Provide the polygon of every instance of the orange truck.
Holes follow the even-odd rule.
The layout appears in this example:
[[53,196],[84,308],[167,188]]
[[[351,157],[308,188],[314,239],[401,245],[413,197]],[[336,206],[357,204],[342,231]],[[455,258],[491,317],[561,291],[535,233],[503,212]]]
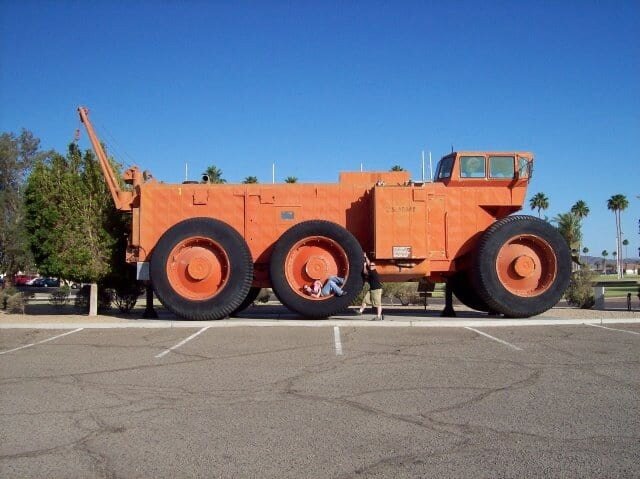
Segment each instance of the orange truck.
[[[78,109],[117,209],[132,215],[126,262],[137,264],[139,280],[150,280],[155,293],[164,306],[183,319],[215,321],[250,306],[262,288],[271,287],[283,305],[305,317],[322,318],[346,309],[363,288],[363,252],[375,259],[381,279],[386,282],[418,281],[425,289],[443,281],[462,303],[476,310],[502,314],[509,317],[529,317],[544,312],[559,301],[569,282],[571,263],[569,247],[554,227],[535,217],[513,214],[521,209],[533,169],[533,155],[528,152],[452,152],[439,161],[433,182],[411,182],[408,172],[342,172],[336,184],[214,184],[202,183],[166,184],[157,181],[133,166],[123,173],[124,187],[115,175],[84,107]],[[346,294],[314,297],[306,293],[304,286],[335,276],[343,277]]]

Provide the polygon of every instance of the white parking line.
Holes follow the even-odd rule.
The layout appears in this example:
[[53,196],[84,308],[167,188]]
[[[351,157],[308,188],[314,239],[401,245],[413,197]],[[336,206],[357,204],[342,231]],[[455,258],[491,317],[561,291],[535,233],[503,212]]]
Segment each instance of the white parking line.
[[183,345],[192,339],[196,337],[211,327],[212,326],[206,326],[182,341],[168,349],[156,355],[155,358],[161,358],[173,350]]
[[483,332],[473,328],[469,327],[464,328],[475,332],[486,337],[496,341],[507,346],[516,350],[517,350],[521,351],[522,349],[505,341],[487,334]]
[[25,345],[9,350],[0,352],[0,355],[27,348],[33,346],[44,343],[82,330],[85,328],[77,328],[77,329],[60,334],[38,342]]
[[340,335],[340,331],[338,326],[334,326],[334,338],[336,355],[343,355],[341,340]]
[[632,331],[614,328],[607,327],[595,324],[590,323],[586,323],[586,325],[600,328],[610,330],[616,331],[623,332],[636,335],[640,335],[640,333]]

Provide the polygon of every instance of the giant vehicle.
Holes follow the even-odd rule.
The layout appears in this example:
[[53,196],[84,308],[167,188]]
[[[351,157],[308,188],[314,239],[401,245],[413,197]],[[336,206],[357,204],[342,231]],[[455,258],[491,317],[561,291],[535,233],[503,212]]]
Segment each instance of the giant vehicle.
[[[427,286],[445,281],[461,302],[472,308],[513,317],[529,317],[543,312],[557,303],[568,285],[571,264],[569,247],[553,226],[535,217],[512,214],[521,209],[533,169],[533,155],[527,152],[454,152],[440,159],[433,183],[413,183],[406,172],[342,172],[337,184],[163,184],[133,167],[124,172],[124,189],[116,177],[84,107],[78,108],[79,113],[98,159],[117,209],[131,215],[131,231],[128,238],[127,262],[138,264],[138,279],[150,280],[158,299],[179,317],[194,320],[219,320],[250,305],[262,287],[271,287],[284,306],[308,318],[324,318],[345,309],[362,289],[363,251],[375,259],[382,281],[417,281]],[[346,295],[315,298],[305,294],[302,286],[337,275],[345,278]]]

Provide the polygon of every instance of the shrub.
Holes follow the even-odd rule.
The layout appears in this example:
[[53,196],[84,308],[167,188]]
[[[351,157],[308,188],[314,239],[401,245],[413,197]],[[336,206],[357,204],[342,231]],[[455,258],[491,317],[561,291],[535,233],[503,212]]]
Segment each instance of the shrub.
[[565,292],[565,297],[569,305],[581,308],[582,309],[591,309],[595,304],[595,296],[594,298],[592,283],[595,275],[587,266],[577,271],[573,272],[567,289]]
[[268,288],[262,288],[256,299],[257,302],[262,303],[267,303],[269,300],[272,290]]
[[417,290],[418,283],[412,282],[408,282],[404,283],[385,283],[383,286],[383,294],[384,296],[397,299],[404,306],[412,304],[417,304],[421,302],[420,296]]
[[145,289],[141,282],[136,282],[125,285],[121,285],[114,290],[113,300],[121,313],[129,313],[135,306],[140,295],[144,293]]
[[27,301],[24,295],[20,293],[15,293],[15,294],[8,296],[6,300],[6,308],[9,313],[20,313],[24,314],[25,307],[27,303]]
[[53,292],[49,296],[49,303],[56,307],[61,307],[65,305],[69,302],[70,296],[70,286],[64,286]]
[[0,289],[0,308],[4,310],[6,310],[8,306],[7,304],[9,297],[10,297],[18,293],[17,289],[14,287],[7,287],[3,289]]

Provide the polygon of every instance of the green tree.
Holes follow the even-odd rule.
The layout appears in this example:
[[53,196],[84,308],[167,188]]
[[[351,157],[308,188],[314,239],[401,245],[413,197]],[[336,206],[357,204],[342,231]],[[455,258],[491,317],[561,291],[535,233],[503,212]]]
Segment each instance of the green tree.
[[[621,212],[627,208],[629,203],[626,197],[621,194],[615,194],[607,202],[607,208],[615,213],[616,225],[616,235],[617,243],[616,247],[617,251],[621,251],[622,232],[621,229]],[[622,255],[621,254],[617,261],[617,266],[618,278],[622,278],[621,273],[622,269],[620,263]]]
[[0,272],[7,273],[8,283],[18,271],[25,269],[33,263],[28,244],[28,240],[24,223],[24,186],[27,176],[35,161],[46,154],[39,151],[39,140],[30,132],[25,129],[17,136],[12,133],[4,133],[0,135],[0,209],[1,213],[0,218]]
[[72,142],[66,157],[56,154],[47,159],[37,162],[27,182],[26,193],[26,224],[30,239],[31,250],[41,273],[72,280],[77,282],[96,283],[108,281],[124,270],[125,233],[128,229],[126,217],[117,212],[99,166],[91,151],[83,152]]
[[227,182],[222,176],[222,171],[214,165],[210,165],[203,173],[203,176],[207,175],[208,179],[208,183],[217,184],[223,184]]
[[405,171],[405,169],[401,166],[399,165],[395,165],[391,167],[390,171],[394,172],[397,171]]
[[603,258],[602,265],[603,263],[603,273],[606,274],[607,274],[607,266],[606,259],[608,255],[609,254],[607,250],[603,250],[601,254],[602,254]]
[[257,184],[258,182],[258,180],[256,176],[248,176],[243,180],[243,184]]
[[284,179],[285,183],[293,184],[298,182],[298,178],[294,176],[288,176],[288,177]]
[[579,218],[572,213],[561,213],[555,217],[553,221],[557,224],[557,228],[559,232],[563,237],[567,243],[571,251],[574,262],[579,264],[579,258],[580,244],[582,239],[581,226],[581,222]]
[[[579,200],[571,207],[570,212],[574,215],[580,220],[581,220],[588,216],[590,210],[586,203],[582,200]],[[580,245],[578,245],[578,253],[580,249]]]
[[590,210],[586,203],[582,200],[578,200],[571,208],[571,213],[578,217],[580,219],[587,217],[590,212]]
[[549,206],[549,201],[547,197],[544,193],[540,192],[534,195],[530,200],[530,207],[532,210],[537,209],[539,218],[541,217],[540,210],[546,210]]

